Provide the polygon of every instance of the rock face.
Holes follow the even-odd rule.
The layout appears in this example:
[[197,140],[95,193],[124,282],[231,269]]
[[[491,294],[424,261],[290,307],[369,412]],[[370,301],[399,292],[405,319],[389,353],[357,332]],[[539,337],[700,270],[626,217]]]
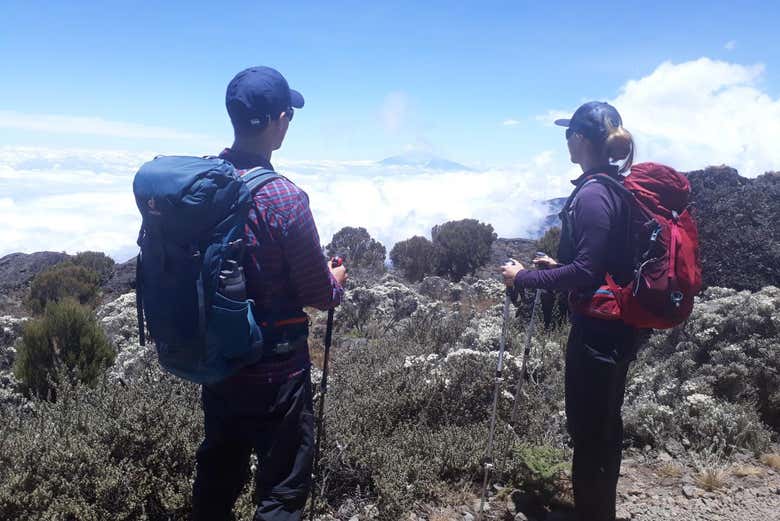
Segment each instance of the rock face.
[[723,166],[688,173],[693,195],[694,213],[699,228],[704,285],[756,290],[771,285],[780,286],[780,172],[768,173],[753,179],[742,177],[734,169]]
[[113,273],[111,277],[102,288],[103,294],[103,302],[108,302],[135,289],[135,281],[136,259],[132,259],[120,264],[115,264]]
[[39,273],[52,266],[70,258],[68,254],[53,252],[39,252],[31,254],[15,253],[0,258],[0,315],[22,316],[26,313],[23,307],[23,301],[32,279]]

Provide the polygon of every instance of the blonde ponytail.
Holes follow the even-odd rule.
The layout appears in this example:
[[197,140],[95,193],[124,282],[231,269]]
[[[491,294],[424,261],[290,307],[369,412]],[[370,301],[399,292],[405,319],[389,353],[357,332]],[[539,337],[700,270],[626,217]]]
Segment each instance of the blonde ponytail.
[[620,173],[624,173],[630,169],[633,163],[635,147],[633,137],[630,132],[621,126],[608,125],[608,132],[603,147],[603,153],[610,162],[624,161],[619,170]]

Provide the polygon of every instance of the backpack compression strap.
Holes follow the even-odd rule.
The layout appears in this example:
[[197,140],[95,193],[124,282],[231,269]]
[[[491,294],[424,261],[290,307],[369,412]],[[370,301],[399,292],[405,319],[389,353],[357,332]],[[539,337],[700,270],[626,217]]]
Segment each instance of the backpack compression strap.
[[246,184],[251,194],[253,194],[263,186],[272,181],[278,179],[283,179],[284,177],[271,170],[260,167],[246,171],[241,177],[241,178]]

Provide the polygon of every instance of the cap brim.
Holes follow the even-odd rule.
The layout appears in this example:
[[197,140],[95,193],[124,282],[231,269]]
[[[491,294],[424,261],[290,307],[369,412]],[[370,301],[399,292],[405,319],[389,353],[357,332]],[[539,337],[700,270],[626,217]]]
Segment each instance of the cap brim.
[[304,99],[302,95],[297,90],[290,89],[291,106],[298,109],[303,108],[304,104]]
[[568,127],[570,126],[571,119],[558,119],[554,121],[554,124],[559,126]]

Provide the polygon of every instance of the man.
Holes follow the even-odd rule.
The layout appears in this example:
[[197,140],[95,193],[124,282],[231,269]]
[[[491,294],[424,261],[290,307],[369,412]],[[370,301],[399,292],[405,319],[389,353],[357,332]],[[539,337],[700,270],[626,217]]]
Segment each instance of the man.
[[[217,384],[203,387],[202,402],[205,419],[205,438],[197,452],[197,472],[193,493],[194,520],[220,521],[232,518],[232,508],[248,477],[250,453],[254,450],[257,455],[255,521],[291,521],[300,519],[310,487],[314,444],[309,352],[306,340],[308,319],[303,311],[304,305],[327,310],[340,304],[346,272],[343,266],[333,267],[323,258],[318,234],[305,193],[288,179],[279,177],[263,185],[253,194],[254,203],[247,228],[244,266],[247,282],[247,296],[255,301],[257,322],[263,324],[266,353],[262,361]],[[219,155],[241,172],[258,167],[273,171],[270,161],[273,151],[281,147],[296,108],[303,108],[304,100],[300,93],[291,89],[279,71],[266,67],[252,67],[237,74],[227,87],[226,105],[234,130],[234,144]]]

